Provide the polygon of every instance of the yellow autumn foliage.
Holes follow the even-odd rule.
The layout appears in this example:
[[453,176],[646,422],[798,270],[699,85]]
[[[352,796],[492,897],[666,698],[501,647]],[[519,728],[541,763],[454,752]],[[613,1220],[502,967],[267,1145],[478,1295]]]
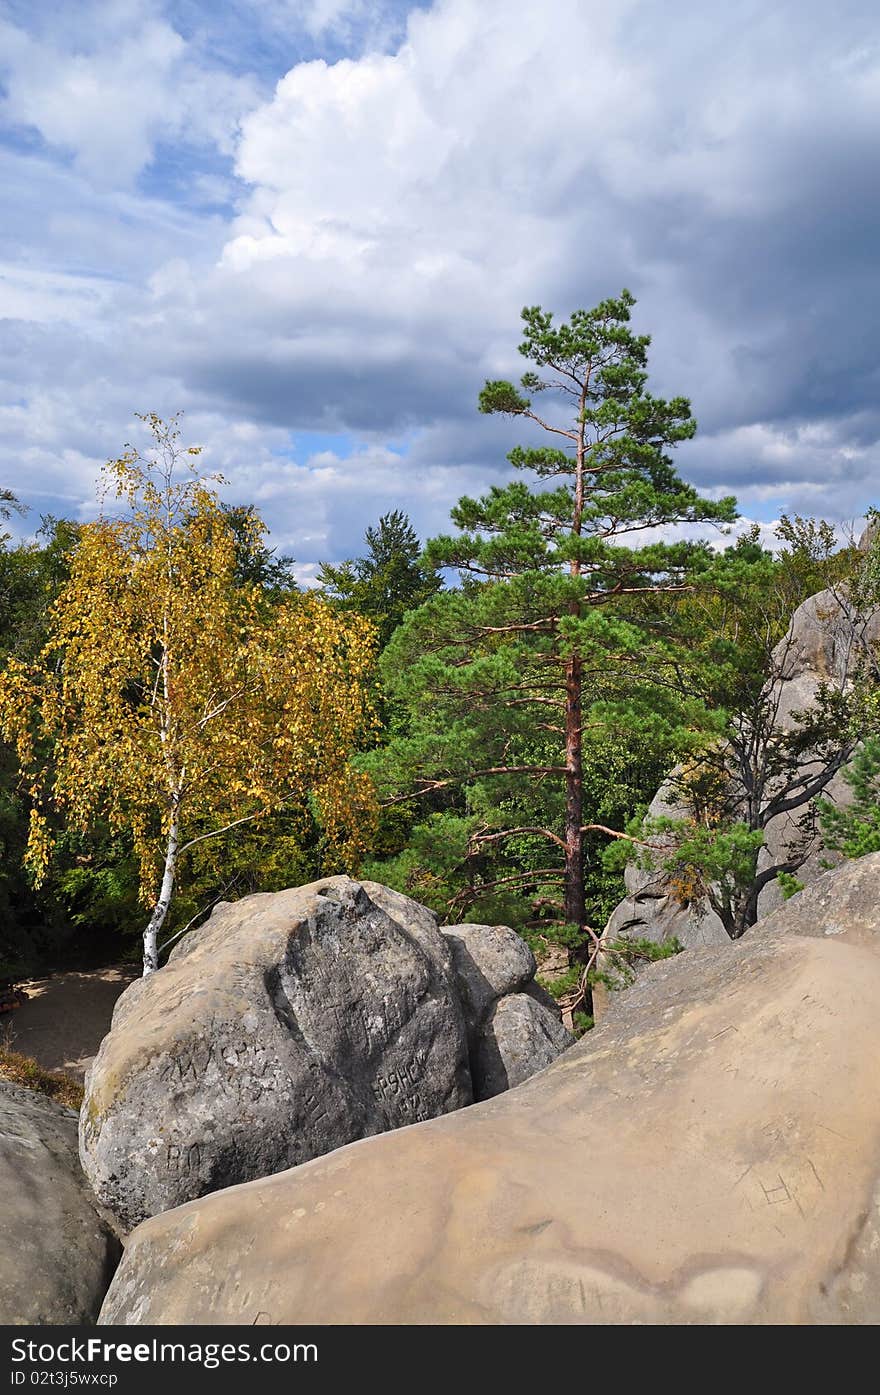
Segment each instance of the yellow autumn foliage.
[[[352,769],[349,756],[374,721],[368,682],[374,660],[375,631],[367,619],[338,612],[315,595],[295,593],[277,603],[235,576],[236,539],[210,479],[199,474],[194,451],[180,448],[177,423],[145,418],[157,443],[149,459],[132,449],[106,467],[103,516],[83,527],[68,581],[52,610],[48,643],[34,666],[11,661],[0,679],[0,729],[14,744],[33,804],[28,860],[38,881],[45,875],[51,850],[49,808],[59,809],[70,826],[87,831],[101,817],[115,830],[130,830],[141,868],[141,894],[146,905],[154,905],[173,823],[179,850],[241,821],[255,821],[282,808],[316,810],[330,845],[349,864],[356,863],[371,824],[375,804],[369,780]],[[108,494],[119,502],[115,517],[104,516]],[[256,543],[262,526],[249,514]]]

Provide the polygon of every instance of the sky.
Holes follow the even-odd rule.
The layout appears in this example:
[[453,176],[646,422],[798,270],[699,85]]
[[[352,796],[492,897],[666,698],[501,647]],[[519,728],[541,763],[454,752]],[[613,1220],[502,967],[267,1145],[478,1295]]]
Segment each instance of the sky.
[[307,585],[321,562],[359,554],[364,529],[390,508],[405,508],[422,538],[447,530],[450,505],[507,478],[518,423],[477,414],[476,397],[486,377],[519,376],[519,310],[538,303],[562,317],[628,287],[637,298],[633,327],[652,336],[650,388],[691,398],[700,431],[675,452],[680,473],[710,497],[736,493],[744,519],[761,521],[767,538],[782,511],[848,524],[880,501],[880,29],[873,0],[839,0],[833,11],[814,0],[512,0],[221,0],[0,0],[0,481],[29,506],[18,532],[33,533],[42,514],[93,517],[100,464],[146,438],[136,412],[183,413],[183,434],[225,478],[225,497],[256,506]]

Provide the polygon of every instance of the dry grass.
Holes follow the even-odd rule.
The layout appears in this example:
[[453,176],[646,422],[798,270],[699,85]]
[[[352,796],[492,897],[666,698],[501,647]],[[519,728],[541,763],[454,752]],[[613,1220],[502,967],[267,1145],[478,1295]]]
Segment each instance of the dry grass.
[[0,1078],[43,1094],[70,1108],[79,1110],[84,1094],[83,1087],[77,1080],[61,1072],[50,1072],[44,1069],[33,1059],[13,1050],[10,1046],[0,1043]]

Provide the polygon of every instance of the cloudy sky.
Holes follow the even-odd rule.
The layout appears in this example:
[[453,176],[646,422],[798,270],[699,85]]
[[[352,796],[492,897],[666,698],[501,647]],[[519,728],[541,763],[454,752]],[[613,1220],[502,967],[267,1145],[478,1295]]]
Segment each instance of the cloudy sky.
[[365,526],[396,505],[407,509],[423,536],[444,529],[451,502],[503,478],[516,425],[476,414],[476,396],[484,378],[522,371],[515,352],[522,304],[540,303],[562,315],[628,286],[637,297],[636,328],[653,334],[653,389],[691,396],[701,431],[677,453],[680,471],[708,493],[736,492],[744,515],[770,523],[784,509],[846,522],[880,501],[880,177],[880,26],[872,0],[839,0],[833,11],[814,0],[534,0],[213,0],[0,0],[0,480],[30,506],[25,533],[45,511],[90,517],[100,463],[139,436],[135,411],[185,412],[185,433],[228,478],[227,497],[258,504],[279,547],[294,554],[307,581],[320,560],[355,554]]

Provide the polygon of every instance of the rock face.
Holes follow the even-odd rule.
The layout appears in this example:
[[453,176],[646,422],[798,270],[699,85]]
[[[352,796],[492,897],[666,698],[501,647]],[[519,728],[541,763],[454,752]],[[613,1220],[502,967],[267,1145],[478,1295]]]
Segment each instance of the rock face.
[[521,1083],[537,1071],[546,1067],[573,1043],[574,1038],[562,1024],[560,1012],[553,999],[535,983],[536,963],[530,947],[509,927],[468,924],[444,928],[443,933],[451,948],[453,968],[467,1023],[471,1071],[475,1100],[487,1099]]
[[880,853],[830,873],[737,943],[682,955],[647,969],[604,1022],[540,1076],[474,1108],[356,1144],[294,1170],[202,1199],[146,1222],[132,1235],[102,1311],[102,1323],[875,1323],[880,1321],[880,1128],[876,1075],[880,1041]]
[[441,935],[432,911],[381,885],[336,877],[299,889],[255,896],[217,908],[207,924],[183,941],[160,972],[131,986],[118,1002],[112,1025],[89,1076],[79,1132],[83,1165],[99,1199],[127,1230],[146,1217],[223,1187],[272,1174],[364,1137],[461,1108],[477,1097],[492,1095],[547,1065],[572,1042],[552,1002],[534,983],[535,961],[528,947],[510,929],[460,925]]
[[[880,644],[880,609],[865,618],[856,615],[843,597],[828,589],[809,598],[795,611],[787,634],[774,651],[772,659],[772,686],[776,724],[785,731],[794,727],[794,713],[808,709],[814,702],[821,683],[844,687],[864,646]],[[613,911],[607,930],[612,936],[629,935],[661,942],[675,936],[686,948],[727,944],[728,935],[714,910],[684,907],[670,893],[663,870],[651,871],[629,866],[624,874],[627,895]],[[782,861],[802,836],[797,822],[804,809],[778,815],[768,823],[758,865],[758,871]],[[840,864],[841,856],[826,849],[817,834],[809,855],[797,872],[798,880],[807,885],[826,872],[828,864]],[[650,817],[686,818],[688,811],[677,799],[669,783],[661,788],[649,807]],[[759,916],[764,917],[784,902],[775,880],[762,889],[758,904]],[[848,785],[838,773],[824,790],[823,797],[844,805],[852,795]]]
[[[709,907],[701,908],[699,914],[694,908],[683,906],[669,891],[666,875],[662,869],[642,869],[631,863],[625,868],[624,881],[628,895],[614,908],[604,933],[611,939],[621,937],[644,938],[659,943],[675,938],[686,948],[705,948],[730,944],[729,938],[718,915]],[[681,819],[687,816],[687,809],[676,801],[669,785],[663,785],[648,807],[648,817]]]
[[126,1230],[150,1215],[224,1186],[277,1172],[357,1139],[460,1108],[472,1100],[464,1019],[451,974],[451,953],[430,911],[382,886],[335,877],[299,889],[251,896],[217,909],[206,924],[183,941],[161,971],[131,986],[118,1001],[111,1028],[89,1073],[80,1124],[81,1161],[97,1195]]
[[0,1323],[10,1325],[82,1324],[95,1321],[119,1254],[119,1245],[97,1214],[79,1165],[76,1148],[76,1114],[31,1091],[0,1081],[0,1248],[4,1257],[0,1270]]

